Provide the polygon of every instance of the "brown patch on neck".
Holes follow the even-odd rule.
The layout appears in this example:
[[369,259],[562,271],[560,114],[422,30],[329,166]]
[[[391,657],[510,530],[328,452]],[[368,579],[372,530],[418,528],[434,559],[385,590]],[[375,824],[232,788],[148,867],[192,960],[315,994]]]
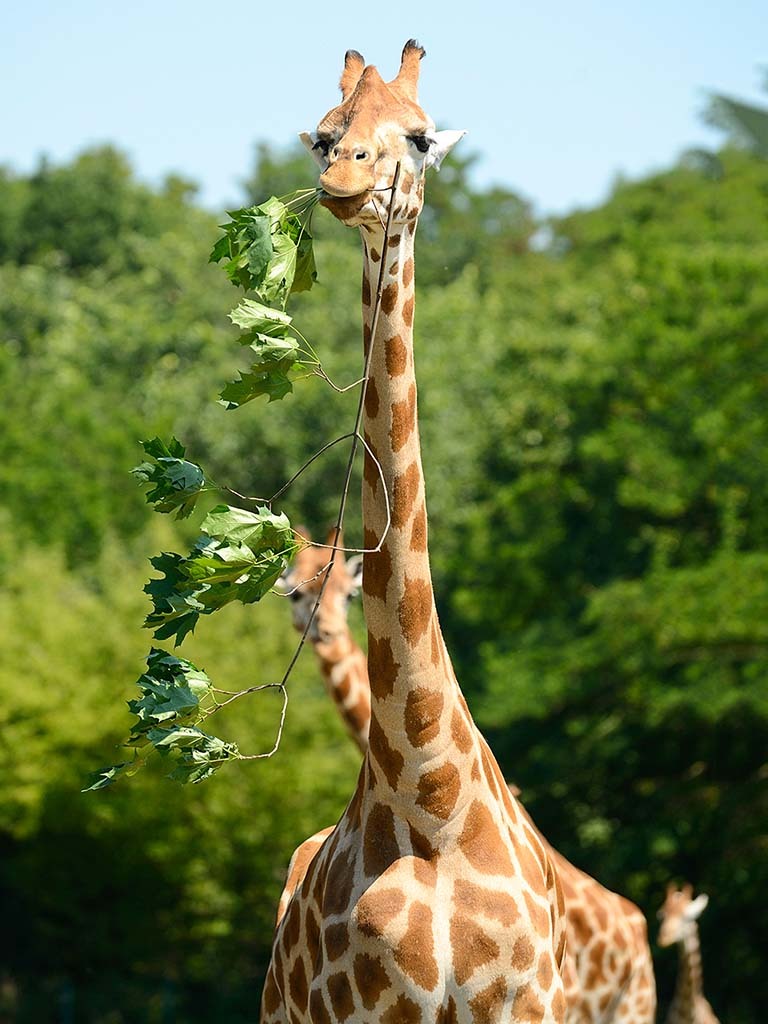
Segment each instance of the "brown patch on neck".
[[381,309],[386,315],[391,314],[395,307],[399,291],[399,283],[391,283],[384,288],[381,298]]
[[424,836],[409,823],[409,830],[411,845],[413,856],[423,860],[431,861],[437,856],[437,852],[431,845],[428,839]]
[[362,281],[362,301],[365,306],[370,306],[371,302],[371,289],[368,277],[364,274]]
[[391,516],[392,526],[397,529],[405,526],[413,508],[418,492],[421,480],[421,474],[418,465],[414,460],[404,472],[396,476],[392,487]]
[[[489,985],[478,993],[469,1002],[473,1017],[473,1024],[497,1024],[501,1017],[506,996],[506,984],[503,977],[498,977]],[[529,1018],[523,1016],[511,1018],[527,1022]]]
[[430,624],[433,608],[433,598],[431,582],[420,578],[412,579],[406,575],[404,582],[404,592],[398,606],[398,617],[404,637],[411,646],[415,646],[425,634]]
[[370,377],[367,382],[364,405],[366,415],[371,419],[375,419],[378,414],[380,403],[377,386],[374,378]]
[[394,377],[402,375],[406,369],[408,353],[405,345],[400,335],[396,334],[385,342],[385,353],[387,370],[390,376]]
[[415,385],[411,383],[407,399],[391,403],[392,424],[390,430],[390,437],[393,453],[401,450],[410,438],[414,430],[416,421],[416,390]]
[[[392,562],[390,553],[385,543],[379,551],[368,551],[364,554],[363,565],[363,590],[366,595],[386,600],[387,587],[392,576]],[[373,533],[366,528],[364,532],[364,548],[375,548],[378,540]]]
[[404,759],[402,754],[391,746],[387,737],[376,718],[372,717],[369,736],[369,749],[371,754],[375,759],[383,772],[391,789],[396,792],[400,775],[404,766]]
[[403,304],[402,314],[404,323],[409,327],[412,325],[414,313],[414,299],[411,295]]
[[515,872],[506,846],[503,842],[497,826],[488,808],[477,799],[471,805],[466,817],[463,830],[458,840],[458,845],[471,865],[480,873],[512,877]]
[[353,971],[358,991],[364,1007],[370,1011],[374,1009],[384,991],[391,987],[391,982],[386,970],[379,957],[371,956],[367,954],[358,954],[355,958],[353,965]]
[[393,248],[399,246],[401,238],[400,234],[396,234],[391,237],[388,242],[388,245]]
[[400,857],[400,852],[396,836],[394,815],[391,807],[377,802],[372,808],[366,822],[363,842],[364,868],[367,875],[377,877],[384,873],[389,866]]
[[415,514],[412,526],[410,544],[410,550],[418,552],[423,552],[427,550],[427,526],[426,511],[423,505]]
[[429,813],[443,820],[447,820],[453,812],[460,793],[461,785],[460,775],[456,766],[448,761],[437,768],[423,773],[420,777],[418,783],[418,794],[416,803]]
[[404,716],[405,730],[409,741],[414,748],[419,748],[435,739],[439,733],[440,727],[440,717],[444,704],[443,694],[437,690],[432,690],[425,687],[418,687],[408,692]]
[[376,461],[373,460],[378,458],[376,450],[372,445],[369,437],[366,431],[365,437],[366,443],[370,449],[366,448],[364,458],[364,464],[363,473],[364,479],[370,488],[373,496],[376,496],[380,480],[379,470]]
[[467,917],[455,914],[450,923],[450,939],[453,952],[453,963],[456,981],[462,987],[475,971],[498,958],[500,950],[498,945],[481,926]]
[[406,932],[395,950],[395,959],[405,974],[429,993],[436,988],[439,978],[439,972],[434,953],[433,917],[430,907],[416,900],[410,907]]
[[386,637],[379,639],[368,633],[368,667],[371,691],[374,696],[383,697],[391,695],[394,691],[394,686],[400,666],[395,660],[390,640]]
[[410,286],[414,276],[414,263],[413,258],[409,257],[406,261],[403,267],[402,278],[403,285],[406,287]]

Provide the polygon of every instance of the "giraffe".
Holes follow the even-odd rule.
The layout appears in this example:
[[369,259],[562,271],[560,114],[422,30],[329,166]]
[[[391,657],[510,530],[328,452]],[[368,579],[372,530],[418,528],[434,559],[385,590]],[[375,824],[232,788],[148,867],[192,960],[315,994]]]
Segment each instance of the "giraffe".
[[671,883],[667,887],[666,898],[658,914],[661,922],[658,940],[660,946],[664,947],[677,943],[679,947],[679,964],[675,993],[666,1018],[666,1024],[720,1024],[718,1019],[703,994],[701,956],[697,920],[708,904],[708,895],[701,894],[693,900],[693,887],[686,883],[680,891]]
[[[417,421],[413,349],[415,229],[422,205],[425,170],[438,165],[463,132],[438,132],[416,100],[419,63],[424,51],[412,40],[405,44],[397,77],[388,83],[355,51],[347,52],[341,81],[342,99],[303,140],[321,166],[322,201],[341,222],[362,229],[364,350],[370,358],[364,405],[363,529],[365,554],[362,591],[367,628],[371,708],[369,743],[353,795],[335,828],[311,852],[300,846],[289,871],[263,994],[262,1023],[372,1021],[382,1024],[507,1024],[561,1024],[566,1013],[561,970],[566,955],[563,898],[550,857],[506,786],[491,752],[474,725],[455,677],[438,622],[429,568],[425,495]],[[391,526],[385,538],[387,489],[391,502]],[[374,326],[375,294],[380,296],[380,317]]]
[[[654,1024],[656,1001],[654,972],[644,915],[634,903],[611,891],[569,861],[547,842],[529,818],[555,865],[565,897],[567,955],[572,961],[571,969],[565,976],[566,1024]],[[350,596],[356,593],[357,558],[346,561],[338,556],[316,613],[321,626],[309,634],[320,660],[327,689],[358,748],[366,752],[370,714],[368,665],[353,637],[347,619]],[[304,547],[284,581],[294,590],[294,625],[302,633],[320,590],[321,575],[328,562],[328,548]],[[325,830],[310,839],[303,856],[311,859],[329,830]],[[314,638],[329,634],[343,639],[332,644]],[[347,650],[359,652],[350,671]],[[521,792],[514,784],[507,784],[515,797]],[[336,686],[327,686],[328,678],[339,680]],[[334,534],[332,530],[326,543],[332,544]]]
[[[366,752],[371,712],[367,662],[365,654],[356,641],[348,625],[347,614],[349,601],[358,591],[361,581],[362,560],[356,556],[347,560],[338,553],[329,572],[329,547],[335,540],[335,529],[330,530],[325,547],[312,546],[308,531],[302,526],[296,532],[308,542],[298,553],[291,567],[278,582],[278,591],[290,597],[293,624],[303,635],[327,573],[329,577],[310,627],[308,638],[315,652],[327,690],[338,710],[349,734],[362,752]],[[343,541],[340,535],[336,546],[343,547]]]

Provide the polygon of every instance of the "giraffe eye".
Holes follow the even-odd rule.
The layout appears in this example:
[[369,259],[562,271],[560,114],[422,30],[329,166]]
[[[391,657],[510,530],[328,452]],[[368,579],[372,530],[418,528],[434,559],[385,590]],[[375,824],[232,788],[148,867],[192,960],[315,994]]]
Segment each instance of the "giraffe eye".
[[326,139],[318,139],[314,144],[312,148],[315,150],[319,151],[322,155],[327,156],[329,151],[330,145],[330,141]]
[[427,153],[430,145],[429,141],[425,135],[411,135],[407,137],[408,141],[412,143],[422,153]]

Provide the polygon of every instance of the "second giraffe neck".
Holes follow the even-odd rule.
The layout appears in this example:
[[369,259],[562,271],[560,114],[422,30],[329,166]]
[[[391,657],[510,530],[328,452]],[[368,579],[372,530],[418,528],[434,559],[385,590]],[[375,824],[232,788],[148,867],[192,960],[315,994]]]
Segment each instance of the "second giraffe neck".
[[702,994],[702,973],[700,947],[697,928],[694,926],[679,944],[679,961],[677,983],[668,1021],[672,1024],[697,1024],[697,1002]]
[[[417,416],[417,400],[413,350],[415,223],[393,229],[387,246],[383,246],[383,232],[362,231],[364,256],[363,309],[365,345],[373,345],[364,413],[365,438],[380,466],[366,452],[363,489],[364,548],[376,547],[386,529],[385,483],[390,503],[391,523],[381,551],[364,555],[363,600],[369,640],[368,659],[372,700],[371,753],[386,775],[393,790],[404,791],[415,785],[424,762],[453,757],[454,765],[462,757],[452,746],[450,722],[453,709],[464,705],[441,634],[434,601],[428,552],[426,505]],[[376,290],[383,262],[384,269],[381,309],[375,336],[370,338]],[[408,746],[405,758],[396,744],[407,734]]]

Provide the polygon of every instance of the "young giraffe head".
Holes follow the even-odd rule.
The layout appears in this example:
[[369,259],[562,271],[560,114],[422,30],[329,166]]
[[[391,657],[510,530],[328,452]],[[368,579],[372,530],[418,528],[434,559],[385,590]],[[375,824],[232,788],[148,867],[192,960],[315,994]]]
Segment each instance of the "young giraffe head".
[[[348,602],[359,592],[362,573],[362,556],[354,556],[347,559],[338,551],[320,602],[307,637],[314,643],[329,643],[348,632],[347,619]],[[309,544],[299,551],[291,567],[284,574],[278,583],[278,590],[289,597],[294,627],[300,632],[304,632],[325,578],[332,551],[326,546],[317,547]],[[307,541],[311,540],[307,528],[301,527],[298,531]],[[328,533],[327,545],[333,545],[335,533],[334,528]],[[344,543],[340,534],[338,547]]]
[[393,80],[386,84],[374,65],[366,65],[363,57],[355,50],[347,51],[340,85],[343,101],[322,118],[315,132],[302,132],[300,138],[321,168],[320,184],[326,193],[322,202],[336,217],[349,226],[382,225],[386,218],[396,166],[401,165],[393,222],[403,224],[416,219],[422,209],[424,173],[430,165],[438,168],[452,146],[466,133],[462,131],[435,131],[434,122],[418,104],[417,91],[420,61],[426,51],[414,40],[409,40],[403,49],[400,70]]
[[693,887],[686,883],[680,891],[671,883],[667,886],[666,898],[658,914],[661,922],[658,939],[658,944],[663,947],[684,941],[687,935],[694,929],[696,921],[708,904],[708,895],[701,894],[693,900]]

